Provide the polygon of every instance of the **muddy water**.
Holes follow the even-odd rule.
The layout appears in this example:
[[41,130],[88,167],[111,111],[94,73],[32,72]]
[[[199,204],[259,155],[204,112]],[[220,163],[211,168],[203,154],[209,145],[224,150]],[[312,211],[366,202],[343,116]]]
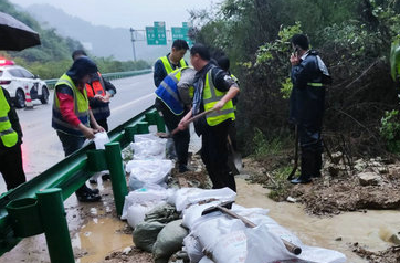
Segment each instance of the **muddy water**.
[[[245,207],[259,207],[271,210],[269,215],[276,221],[284,227],[292,231],[307,245],[313,245],[342,252],[348,257],[348,262],[359,263],[367,262],[350,251],[349,244],[357,242],[363,245],[367,245],[371,251],[386,250],[391,244],[387,242],[392,233],[397,233],[400,229],[400,211],[383,211],[353,212],[345,213],[337,215],[332,218],[324,218],[322,219],[308,215],[304,212],[304,208],[302,204],[282,202],[278,203],[266,197],[268,190],[263,188],[259,185],[249,184],[244,179],[236,179],[238,194],[235,202]],[[342,241],[334,241],[340,237]]]
[[125,234],[116,231],[123,229],[126,223],[115,219],[107,218],[101,219],[94,219],[83,226],[80,232],[76,234],[73,240],[73,246],[83,250],[88,253],[76,261],[82,263],[90,263],[103,261],[106,255],[113,251],[117,250],[119,251],[124,249],[133,245],[133,239],[131,234]]

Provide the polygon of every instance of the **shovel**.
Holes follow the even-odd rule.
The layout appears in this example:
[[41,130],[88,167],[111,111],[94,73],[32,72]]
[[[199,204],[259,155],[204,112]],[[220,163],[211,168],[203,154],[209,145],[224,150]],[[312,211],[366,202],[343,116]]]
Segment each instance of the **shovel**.
[[289,181],[293,179],[295,175],[298,165],[298,125],[295,125],[295,150],[294,161],[294,165],[293,169],[290,174],[288,178],[286,179]]
[[[204,210],[203,209],[202,215],[203,215],[218,211],[228,215],[232,217],[233,218],[241,220],[247,228],[255,228],[256,226],[257,225],[240,215],[231,211],[230,209],[226,208],[227,207],[231,207],[233,202],[229,202],[224,202],[217,206],[208,208]],[[296,245],[290,242],[283,239],[281,239],[285,246],[288,252],[298,255],[302,253],[302,249]]]
[[[161,138],[171,138],[171,137],[179,132],[179,128],[178,127],[174,129],[173,129],[171,133],[170,134],[164,133],[157,133],[156,135]],[[198,119],[209,114],[213,112],[213,110],[208,111],[204,112],[203,112],[195,116],[190,118],[188,121],[188,123],[191,123],[197,119]]]
[[242,170],[243,166],[242,158],[240,153],[236,152],[233,147],[232,141],[229,135],[228,136],[228,142],[231,153],[228,160],[228,164],[230,168],[234,175],[239,175],[241,170]]

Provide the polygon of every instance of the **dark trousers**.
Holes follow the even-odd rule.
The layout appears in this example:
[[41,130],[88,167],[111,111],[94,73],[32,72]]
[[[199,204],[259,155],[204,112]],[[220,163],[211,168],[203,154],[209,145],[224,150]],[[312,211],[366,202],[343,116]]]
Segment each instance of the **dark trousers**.
[[[172,137],[174,141],[176,149],[178,160],[178,165],[188,165],[188,153],[190,138],[190,133],[189,129],[181,130]],[[187,111],[180,115],[173,114],[165,104],[157,98],[156,102],[156,106],[157,110],[161,112],[164,118],[166,126],[171,133],[176,127],[177,129],[180,120],[186,115]]]
[[322,166],[323,141],[321,135],[321,128],[308,125],[298,125],[300,142],[302,151],[302,162],[301,160],[302,173],[301,178],[307,179],[320,176],[320,170]]
[[228,158],[229,154],[228,143],[228,136],[229,130],[232,120],[229,119],[218,125],[214,126],[208,126],[207,124],[202,133],[202,142],[201,157],[204,164],[205,164],[211,180],[213,184],[213,189],[218,189],[226,187],[230,188],[234,191],[236,191],[235,181],[232,173],[228,165]]
[[96,121],[98,125],[103,127],[107,133],[109,129],[108,128],[107,118],[103,118],[105,119],[96,119]]
[[57,130],[57,135],[58,135],[61,141],[63,148],[65,157],[69,156],[70,155],[83,146],[85,139],[85,137],[81,137],[68,134],[58,131]]
[[0,171],[7,186],[7,189],[10,190],[17,187],[26,181],[22,163],[22,158],[21,145],[17,144],[12,147],[4,147],[0,149]]
[[[79,150],[83,146],[85,139],[85,137],[81,137],[67,134],[59,131],[56,132],[60,139],[63,147],[65,157],[66,157],[72,154],[77,150]],[[86,189],[86,185],[85,184],[75,192],[80,192],[85,190]]]

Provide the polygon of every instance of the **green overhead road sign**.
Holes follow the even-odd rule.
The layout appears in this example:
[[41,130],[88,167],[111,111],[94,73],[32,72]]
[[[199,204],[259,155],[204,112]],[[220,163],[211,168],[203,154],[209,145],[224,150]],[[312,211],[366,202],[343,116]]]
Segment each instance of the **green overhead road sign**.
[[178,39],[185,39],[186,35],[185,34],[185,30],[182,28],[173,27],[172,29],[171,27],[171,31],[172,41],[174,41]]
[[[167,45],[167,33],[166,26],[165,22],[154,22],[154,27],[146,27],[146,32],[147,44],[150,45]],[[182,22],[182,27],[175,27],[171,28],[171,33],[172,41],[174,41],[178,39],[186,40],[191,47],[192,43],[192,42],[189,37],[189,31],[192,26],[191,23],[187,22]]]
[[190,30],[188,22],[182,22],[182,28],[177,27],[171,28],[171,31],[172,41],[174,41],[178,39],[186,40],[191,47],[192,43],[189,37],[189,30]]
[[182,27],[185,28],[192,28],[192,23],[190,22],[182,22]]
[[154,27],[146,27],[147,44],[150,45],[166,45],[167,43],[167,34],[166,29],[165,22],[154,22]]
[[147,43],[149,45],[157,45],[156,38],[156,29],[153,27],[146,27],[146,31]]

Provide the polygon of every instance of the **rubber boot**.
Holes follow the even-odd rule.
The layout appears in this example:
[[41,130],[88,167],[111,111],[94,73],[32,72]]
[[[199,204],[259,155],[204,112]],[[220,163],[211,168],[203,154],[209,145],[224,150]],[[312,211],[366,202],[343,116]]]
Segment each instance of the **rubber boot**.
[[316,164],[315,161],[315,156],[313,152],[302,149],[301,172],[301,176],[291,181],[291,182],[295,184],[302,183],[307,183],[311,181],[312,176],[315,171]]

